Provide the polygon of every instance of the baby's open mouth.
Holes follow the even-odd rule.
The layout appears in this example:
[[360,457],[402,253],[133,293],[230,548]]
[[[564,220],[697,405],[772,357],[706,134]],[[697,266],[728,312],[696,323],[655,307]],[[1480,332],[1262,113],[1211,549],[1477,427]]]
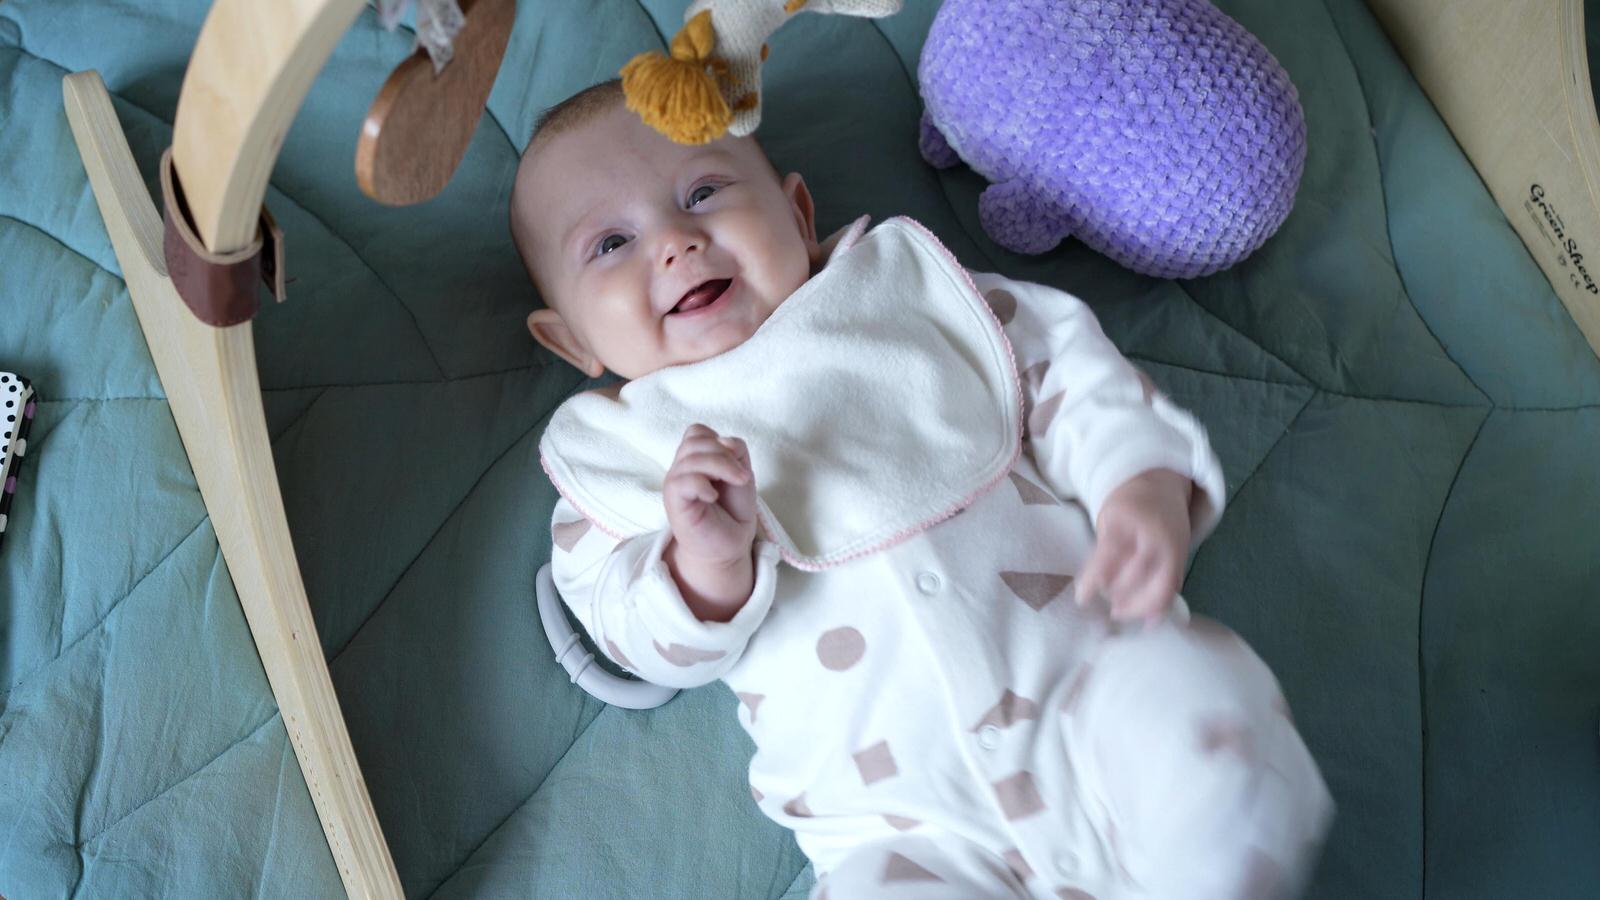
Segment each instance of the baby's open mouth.
[[689,312],[706,306],[714,302],[727,290],[731,283],[731,279],[718,279],[704,282],[687,292],[679,302],[670,312],[674,313]]

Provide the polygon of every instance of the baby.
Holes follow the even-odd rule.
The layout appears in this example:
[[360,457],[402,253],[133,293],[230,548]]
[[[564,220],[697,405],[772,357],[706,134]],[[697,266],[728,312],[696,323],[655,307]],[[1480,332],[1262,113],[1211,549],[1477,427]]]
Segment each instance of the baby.
[[749,772],[753,799],[767,816],[792,830],[818,875],[814,898],[1222,898],[1286,896],[1303,888],[1333,808],[1271,672],[1235,633],[1188,612],[1178,593],[1188,550],[1214,528],[1225,500],[1222,472],[1200,425],[1161,394],[1115,350],[1081,301],[1049,287],[964,270],[920,225],[896,218],[868,230],[865,218],[819,242],[812,199],[799,173],[780,177],[753,139],[724,138],[703,146],[678,146],[639,122],[612,81],[581,92],[543,117],[517,171],[511,202],[512,236],[547,307],[528,316],[533,338],[592,378],[610,370],[627,381],[572,397],[550,421],[540,452],[561,497],[552,516],[554,582],[595,643],[619,666],[655,683],[688,688],[722,678],[739,697],[739,719],[757,747]]

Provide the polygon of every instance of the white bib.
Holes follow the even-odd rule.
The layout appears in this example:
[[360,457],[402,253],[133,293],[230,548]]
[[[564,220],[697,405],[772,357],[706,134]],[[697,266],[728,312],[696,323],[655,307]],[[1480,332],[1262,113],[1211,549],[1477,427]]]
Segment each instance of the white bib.
[[1021,451],[1021,390],[1009,342],[995,316],[952,255],[920,224],[900,216],[864,233],[865,217],[840,240],[824,268],[785,300],[745,343],[703,361],[666,368],[611,388],[572,396],[554,414],[539,444],[543,466],[558,491],[597,527],[620,540],[668,528],[662,494],[663,480],[688,426],[701,421],[721,434],[746,440],[755,477],[761,526],[789,564],[805,570],[821,569],[892,546],[962,509],[1004,477]]

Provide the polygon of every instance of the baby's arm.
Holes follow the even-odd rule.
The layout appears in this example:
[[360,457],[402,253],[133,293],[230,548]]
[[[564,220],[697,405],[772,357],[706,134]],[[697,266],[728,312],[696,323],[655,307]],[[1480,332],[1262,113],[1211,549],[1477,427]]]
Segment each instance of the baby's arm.
[[1175,596],[1186,552],[1214,529],[1225,501],[1223,474],[1201,424],[1167,399],[1109,342],[1090,309],[1075,297],[1051,287],[976,272],[973,279],[1004,323],[1017,360],[1028,416],[1026,436],[1039,470],[1059,497],[1081,499],[1098,531],[1096,551],[1077,580],[1081,599],[1106,591],[1119,617],[1152,617],[1163,614]]
[[747,599],[728,622],[703,621],[691,610],[668,567],[665,554],[672,535],[669,529],[620,541],[597,529],[563,498],[557,502],[552,519],[552,573],[557,589],[598,649],[617,664],[651,682],[672,687],[695,687],[718,679],[735,664],[772,603],[778,557],[776,545],[757,540],[753,554],[754,582]]
[[747,447],[741,439],[721,436],[703,424],[695,423],[687,429],[663,481],[663,502],[673,537],[664,553],[668,568],[694,615],[704,621],[727,621],[737,614],[751,593],[754,577],[752,551],[756,531],[757,495]]

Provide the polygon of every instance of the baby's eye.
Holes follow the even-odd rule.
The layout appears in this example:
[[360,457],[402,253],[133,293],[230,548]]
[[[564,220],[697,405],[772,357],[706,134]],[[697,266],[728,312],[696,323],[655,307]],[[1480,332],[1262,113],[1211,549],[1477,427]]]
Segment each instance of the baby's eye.
[[713,184],[706,184],[698,187],[693,190],[689,196],[687,206],[691,208],[708,198],[718,190],[717,186]]
[[603,255],[619,248],[627,243],[627,239],[621,235],[613,233],[603,238],[597,248],[597,255]]

